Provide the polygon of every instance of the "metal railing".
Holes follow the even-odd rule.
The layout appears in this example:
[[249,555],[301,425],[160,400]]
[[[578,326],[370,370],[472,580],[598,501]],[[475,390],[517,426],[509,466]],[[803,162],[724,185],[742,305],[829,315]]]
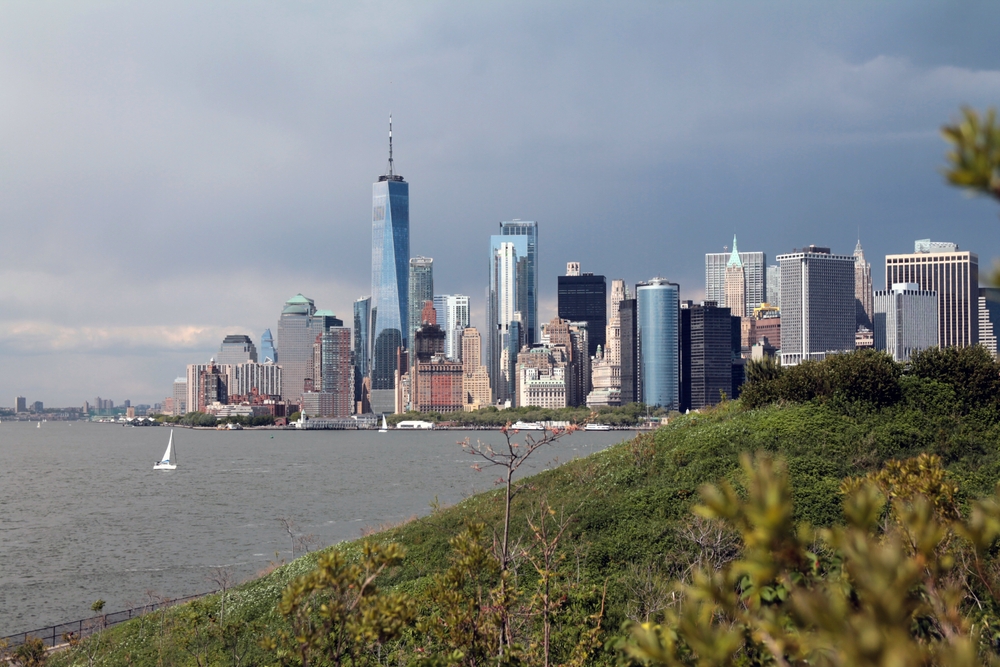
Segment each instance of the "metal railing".
[[204,596],[219,592],[218,590],[174,599],[166,599],[130,609],[105,614],[19,633],[0,638],[0,643],[6,641],[11,649],[24,644],[29,637],[40,639],[50,648],[66,643],[68,639],[81,639],[97,631],[161,609],[204,597]]

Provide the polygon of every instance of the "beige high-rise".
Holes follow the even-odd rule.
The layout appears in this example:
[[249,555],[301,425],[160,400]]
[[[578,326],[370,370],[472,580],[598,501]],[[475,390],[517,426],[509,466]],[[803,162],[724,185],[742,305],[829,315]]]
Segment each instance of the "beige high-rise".
[[979,344],[979,288],[978,255],[968,251],[959,251],[957,245],[924,240],[916,242],[914,254],[886,255],[886,285],[891,286],[898,283],[916,283],[921,290],[930,290],[936,292],[938,301],[938,344],[941,348],[952,346],[964,347]]
[[741,317],[746,317],[746,278],[744,266],[737,249],[735,236],[734,235],[733,249],[725,271],[725,300],[724,307],[729,307],[731,315]]
[[859,239],[854,252],[855,262],[855,290],[857,327],[863,326],[873,331],[874,301],[874,294],[871,273],[871,264],[865,260],[864,253]]
[[471,411],[492,405],[492,395],[489,375],[486,367],[481,364],[481,335],[475,327],[469,327],[464,330],[461,338],[463,373],[462,387],[465,411]]

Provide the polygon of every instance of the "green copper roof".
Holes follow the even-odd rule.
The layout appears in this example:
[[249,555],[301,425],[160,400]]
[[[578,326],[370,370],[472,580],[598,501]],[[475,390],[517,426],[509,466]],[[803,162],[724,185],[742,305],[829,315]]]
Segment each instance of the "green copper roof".
[[727,262],[727,266],[742,266],[742,262],[739,256],[737,248],[737,241],[736,236],[734,233],[733,247],[731,255],[729,261]]
[[314,302],[301,294],[297,294],[286,302],[285,306],[282,311],[282,314],[310,314],[314,309]]
[[314,302],[312,300],[305,297],[300,293],[286,301],[286,305],[301,304],[311,304]]
[[337,317],[331,310],[317,310],[313,315],[316,317]]

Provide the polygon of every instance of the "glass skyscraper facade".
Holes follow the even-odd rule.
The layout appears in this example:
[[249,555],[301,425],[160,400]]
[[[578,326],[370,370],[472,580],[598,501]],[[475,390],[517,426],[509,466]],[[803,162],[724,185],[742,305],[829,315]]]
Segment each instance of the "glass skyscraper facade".
[[354,320],[353,343],[354,391],[356,403],[362,401],[362,384],[364,380],[370,374],[370,337],[371,297],[365,297],[355,301],[353,309]]
[[519,314],[518,338],[522,344],[530,345],[538,340],[538,323],[537,310],[538,288],[537,255],[537,222],[515,220],[500,222],[500,234],[492,235],[490,242],[489,287],[487,312],[488,340],[488,368],[495,397],[499,400],[507,399],[505,388],[510,385],[502,376],[507,374],[501,362],[504,351],[509,351],[510,324],[515,318],[515,313]]
[[573,322],[586,322],[588,326],[588,356],[594,357],[598,346],[604,348],[606,341],[607,313],[607,295],[606,280],[604,276],[585,273],[581,275],[572,275],[558,276],[557,311],[559,318]]
[[262,364],[269,360],[277,364],[277,352],[274,343],[273,337],[270,329],[265,329],[261,337],[261,347],[259,353],[259,358]]
[[373,186],[372,231],[372,346],[371,369],[372,389],[371,398],[372,408],[375,413],[393,412],[395,407],[395,379],[398,347],[407,348],[409,308],[408,296],[409,230],[408,186],[403,177],[393,173],[390,125],[390,155],[388,173],[381,176]]
[[313,300],[298,294],[286,302],[278,323],[278,346],[282,353],[281,365],[283,370],[282,389],[283,398],[294,401],[300,400],[305,386],[305,379],[313,379],[313,345],[316,337],[321,331],[313,323],[313,316],[316,310]]
[[657,278],[648,282],[637,284],[636,297],[638,309],[638,339],[640,379],[642,402],[648,405],[676,410],[679,406],[679,337],[680,333],[679,310],[679,285]]
[[[433,301],[434,297],[433,266],[433,258],[417,257],[409,259],[409,294],[408,298],[409,304],[407,339],[410,343],[411,349],[414,332],[422,326],[421,316],[426,301]],[[438,313],[439,319],[442,314]]]
[[[470,326],[470,304],[469,297],[464,295],[435,295],[433,299],[434,308],[437,312],[437,322],[446,333],[446,339],[444,352],[446,357],[453,360],[461,360],[461,338],[465,329]],[[481,363],[477,359],[476,363],[477,367]]]

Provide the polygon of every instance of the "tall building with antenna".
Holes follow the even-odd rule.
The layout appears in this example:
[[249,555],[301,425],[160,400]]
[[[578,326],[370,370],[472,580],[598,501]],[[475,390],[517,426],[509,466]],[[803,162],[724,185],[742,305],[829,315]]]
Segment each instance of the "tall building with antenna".
[[[739,252],[736,247],[736,238],[734,234],[732,252],[727,247],[724,253],[706,253],[705,258],[706,277],[705,290],[705,300],[715,302],[721,306],[727,303],[727,270],[731,269],[735,259],[742,269],[744,284],[742,301],[743,305],[743,312],[732,311],[733,316],[749,317],[753,315],[753,310],[768,299],[768,278],[766,268],[766,255],[762,252]],[[734,271],[729,270],[729,278],[733,278]]]
[[395,380],[398,348],[407,348],[409,308],[408,304],[409,222],[408,183],[394,171],[392,139],[392,120],[390,115],[389,126],[389,156],[387,170],[373,185],[372,232],[371,361],[371,406],[374,413],[392,413],[395,408]]

